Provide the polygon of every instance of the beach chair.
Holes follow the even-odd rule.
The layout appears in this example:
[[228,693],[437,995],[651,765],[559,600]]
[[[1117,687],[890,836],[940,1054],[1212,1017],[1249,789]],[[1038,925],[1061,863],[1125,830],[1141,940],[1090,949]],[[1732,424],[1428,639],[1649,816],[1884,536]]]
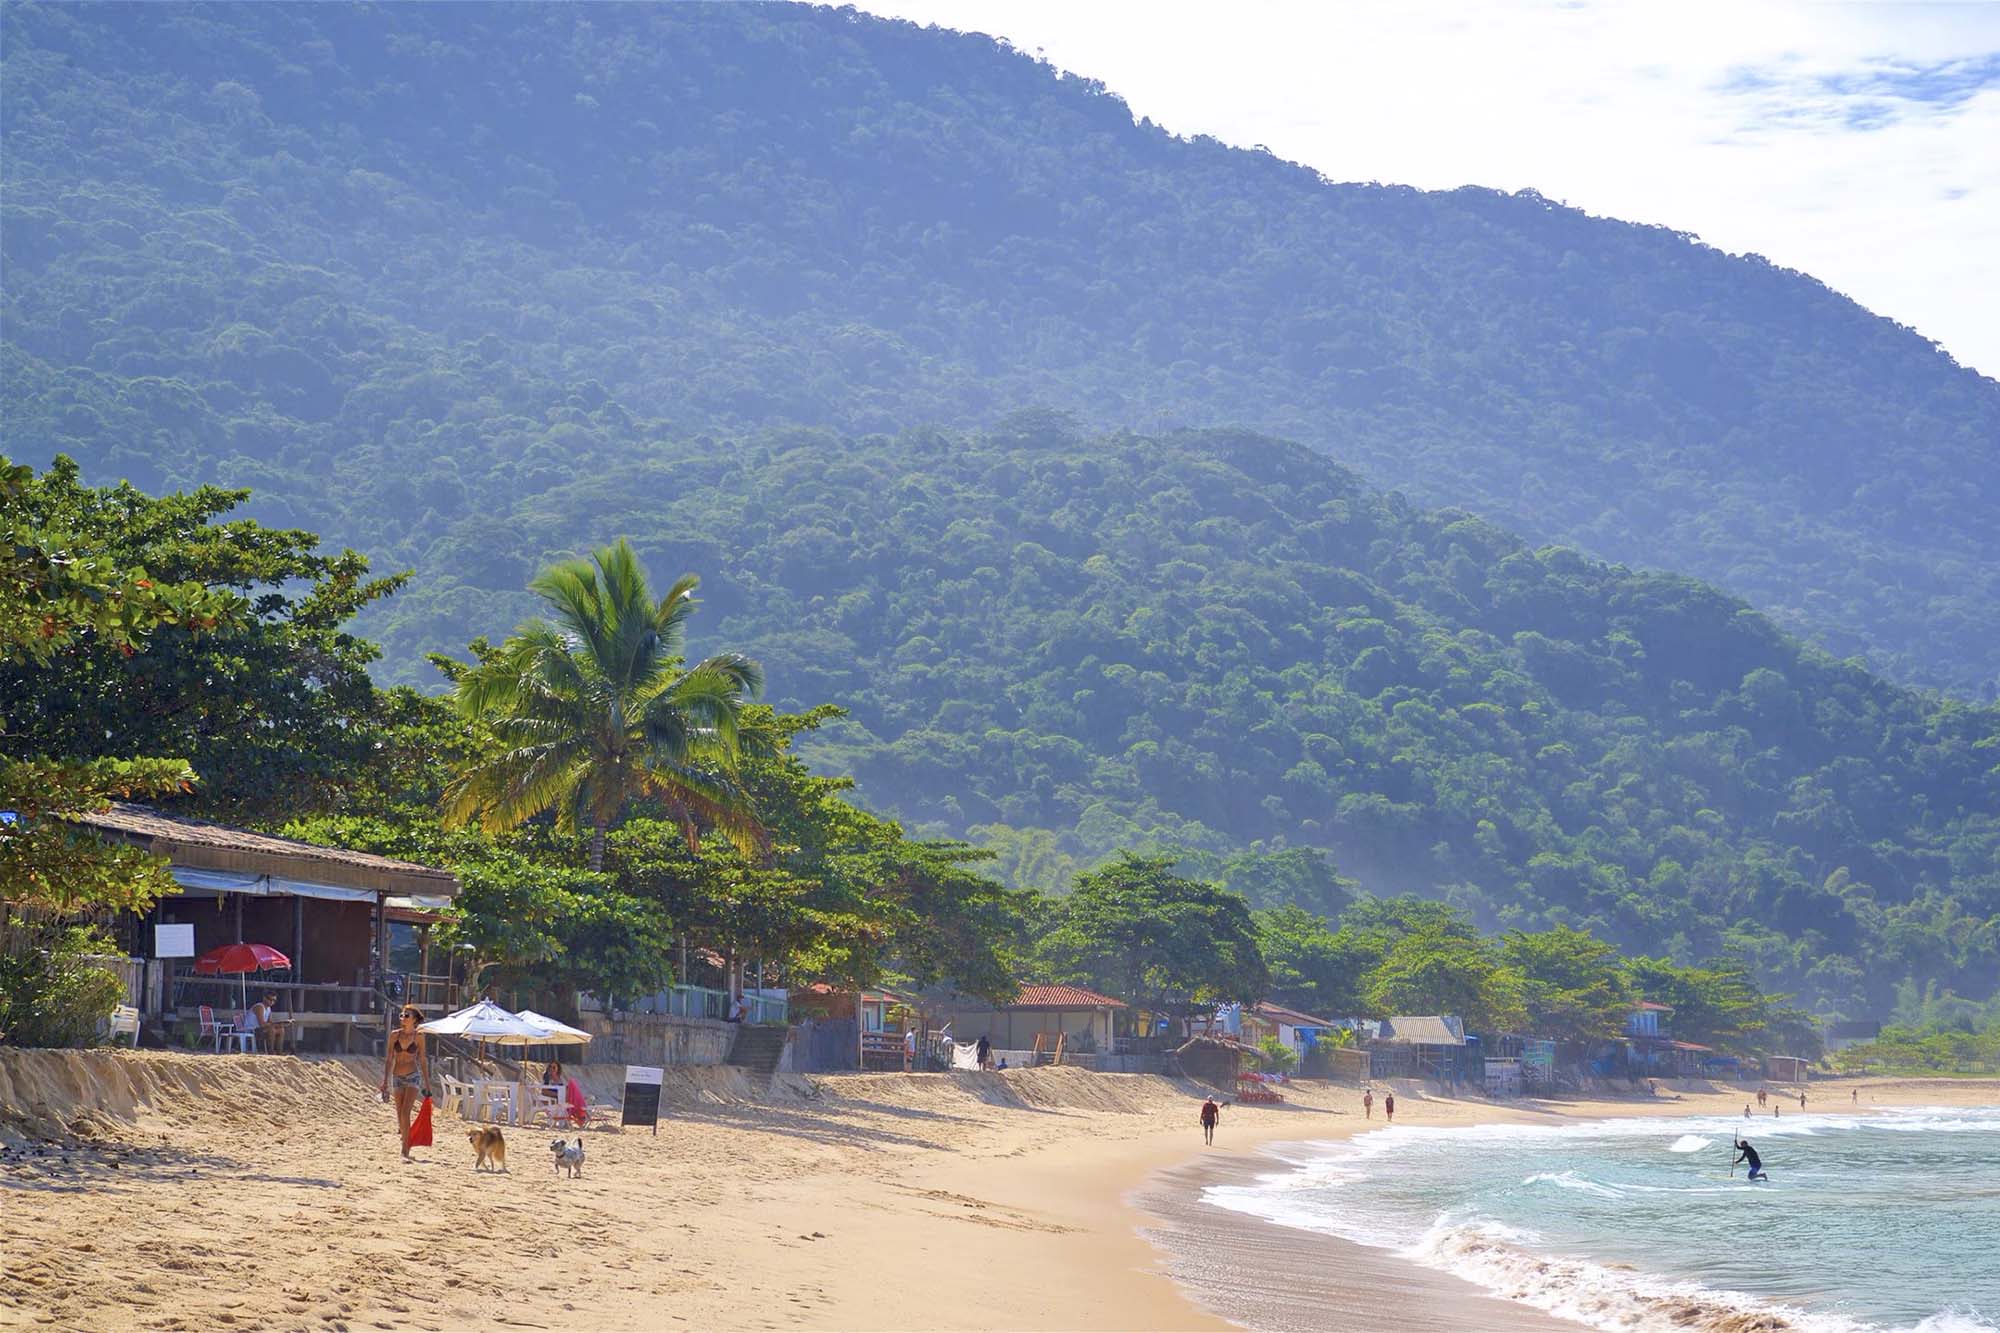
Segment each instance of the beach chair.
[[226,1022],[218,1022],[211,1006],[205,1004],[198,1006],[198,1041],[211,1043],[216,1053],[220,1053],[222,1044],[227,1034],[231,1033],[233,1025]]
[[475,1087],[470,1083],[446,1075],[440,1077],[441,1097],[437,1110],[449,1114],[462,1114],[465,1107],[475,1100]]
[[114,1043],[119,1035],[126,1034],[131,1037],[133,1046],[136,1050],[140,1042],[140,1013],[137,1008],[127,1005],[118,1005],[114,1009],[109,1022],[108,1039]]

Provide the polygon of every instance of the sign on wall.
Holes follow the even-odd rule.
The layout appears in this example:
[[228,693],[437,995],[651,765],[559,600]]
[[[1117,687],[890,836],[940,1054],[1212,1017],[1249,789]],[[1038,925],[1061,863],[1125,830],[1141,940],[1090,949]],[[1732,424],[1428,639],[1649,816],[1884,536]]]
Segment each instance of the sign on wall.
[[194,926],[190,924],[156,924],[154,957],[160,959],[193,957],[195,953]]

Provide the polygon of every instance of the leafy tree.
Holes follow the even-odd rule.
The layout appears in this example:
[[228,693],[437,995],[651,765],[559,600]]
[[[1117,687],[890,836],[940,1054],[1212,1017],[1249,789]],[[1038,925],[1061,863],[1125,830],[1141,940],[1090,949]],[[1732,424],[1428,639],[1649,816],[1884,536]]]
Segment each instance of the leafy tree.
[[190,493],[151,497],[128,485],[93,489],[82,484],[75,465],[62,458],[10,500],[10,521],[44,536],[45,550],[87,550],[93,580],[108,571],[144,571],[164,601],[134,605],[124,597],[115,632],[99,636],[92,622],[43,641],[29,652],[0,651],[0,729],[21,753],[88,761],[155,755],[184,757],[200,780],[192,805],[207,815],[256,821],[338,807],[346,779],[373,751],[375,691],[366,669],[378,651],[342,628],[354,613],[399,586],[401,579],[367,579],[367,561],[352,552],[320,556],[312,533],[268,528],[249,520],[220,521],[249,494],[204,486]]
[[[61,526],[76,517],[61,501],[76,493],[74,465],[61,459],[44,479],[0,455],[0,664],[37,674],[15,677],[20,684],[89,649],[130,657],[144,649],[155,629],[179,623],[193,632],[242,623],[241,600],[192,580],[165,585],[91,547],[98,535]],[[0,755],[0,898],[63,912],[82,907],[141,908],[173,886],[162,860],[136,848],[113,844],[68,821],[69,816],[99,812],[113,800],[187,792],[196,776],[184,759],[28,758]],[[6,736],[6,715],[0,715],[0,736]]]
[[1214,1004],[1260,1000],[1268,979],[1248,904],[1238,895],[1174,874],[1170,857],[1143,857],[1127,852],[1111,863],[1079,877],[1072,892],[1058,907],[1053,929],[1038,942],[1040,964],[1055,979],[1091,986],[1157,1012],[1184,1016]]
[[1665,959],[1639,957],[1626,960],[1624,969],[1628,986],[1636,997],[1672,1006],[1672,1032],[1677,1039],[1708,1045],[1727,1051],[1758,1053],[1763,1049],[1762,1038],[1771,1018],[1769,999],[1758,989],[1741,960],[1726,958],[1695,966],[1677,965]]
[[1528,1028],[1538,1035],[1574,1042],[1587,1042],[1617,1035],[1630,1008],[1616,949],[1586,933],[1561,925],[1542,932],[1508,931],[1501,945],[1501,958],[1521,976]]
[[693,847],[699,822],[720,828],[740,846],[754,846],[760,832],[749,803],[733,780],[741,707],[762,688],[762,668],[745,656],[723,653],[683,670],[682,646],[698,580],[686,574],[656,601],[630,544],[622,539],[586,560],[565,561],[545,570],[530,584],[556,618],[526,622],[505,643],[452,672],[459,708],[492,734],[492,749],[447,782],[444,795],[446,822],[503,831],[549,811],[563,832],[588,831],[592,870],[603,867],[606,833],[641,794],[662,800]]
[[1432,929],[1406,935],[1392,945],[1370,979],[1367,999],[1376,1012],[1386,1015],[1421,1013],[1457,1014],[1469,1029],[1483,1032],[1520,1031],[1527,1021],[1521,977],[1501,959],[1497,951],[1484,941],[1471,941]]
[[1332,1018],[1355,1016],[1373,1011],[1365,997],[1368,973],[1381,961],[1383,951],[1351,929],[1333,930],[1324,920],[1301,907],[1289,905],[1256,912],[1255,918],[1259,948],[1267,964],[1270,980],[1266,998],[1317,1016]]

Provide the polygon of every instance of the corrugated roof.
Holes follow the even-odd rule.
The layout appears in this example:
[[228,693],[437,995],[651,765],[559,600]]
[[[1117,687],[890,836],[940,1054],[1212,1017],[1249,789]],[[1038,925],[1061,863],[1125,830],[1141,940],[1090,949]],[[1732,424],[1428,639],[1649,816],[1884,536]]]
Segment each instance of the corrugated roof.
[[1015,999],[1005,1008],[1052,1008],[1069,1009],[1103,1007],[1128,1007],[1121,1001],[1081,987],[1066,985],[1027,985],[1021,987]]
[[1458,1016],[1444,1015],[1440,1016],[1397,1016],[1382,1021],[1380,1039],[1401,1044],[1443,1046],[1461,1046],[1465,1044],[1462,1021]]
[[166,813],[141,805],[114,802],[107,811],[71,816],[71,821],[165,857],[174,865],[281,876],[376,892],[448,898],[459,892],[456,877],[449,872],[370,853],[332,848]]
[[1267,1001],[1258,1003],[1253,1010],[1258,1015],[1291,1026],[1329,1028],[1337,1026],[1329,1020],[1317,1017]]

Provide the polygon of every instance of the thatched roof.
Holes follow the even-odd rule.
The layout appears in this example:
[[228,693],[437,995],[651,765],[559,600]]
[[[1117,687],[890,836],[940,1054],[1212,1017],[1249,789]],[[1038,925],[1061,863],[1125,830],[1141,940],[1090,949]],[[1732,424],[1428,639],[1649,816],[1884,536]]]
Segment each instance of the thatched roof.
[[170,814],[141,805],[116,803],[104,812],[72,816],[72,821],[112,838],[145,848],[177,866],[275,876],[339,887],[394,894],[449,898],[459,891],[455,876],[446,871],[369,853],[327,847]]

